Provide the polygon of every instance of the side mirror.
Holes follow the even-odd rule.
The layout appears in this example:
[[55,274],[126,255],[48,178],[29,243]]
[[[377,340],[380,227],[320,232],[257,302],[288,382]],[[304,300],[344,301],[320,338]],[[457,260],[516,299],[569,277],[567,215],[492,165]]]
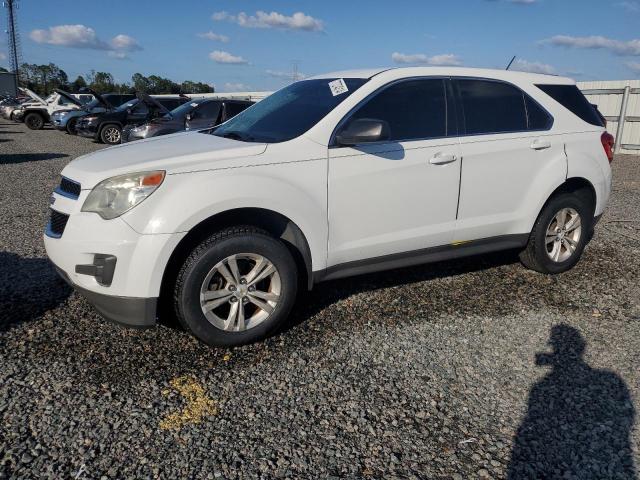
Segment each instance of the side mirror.
[[375,119],[358,119],[349,123],[335,138],[339,146],[351,146],[359,144],[376,142],[389,140],[390,136],[390,127],[386,121]]

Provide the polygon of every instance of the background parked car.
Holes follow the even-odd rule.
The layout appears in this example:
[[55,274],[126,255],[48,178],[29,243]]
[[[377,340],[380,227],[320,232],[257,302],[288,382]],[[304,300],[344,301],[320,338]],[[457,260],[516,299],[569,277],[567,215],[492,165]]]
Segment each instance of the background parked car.
[[0,102],[0,116],[8,120],[12,120],[12,115],[14,110],[16,109],[22,104],[32,99],[24,93],[23,89],[20,89],[19,95],[15,97],[11,96],[5,96]]
[[101,95],[90,89],[85,89],[93,95],[94,99],[85,105],[80,109],[67,109],[54,112],[51,116],[51,122],[54,127],[61,131],[65,131],[70,134],[76,134],[76,124],[79,118],[90,113],[100,113],[114,109],[126,102],[135,98],[135,95],[131,94],[110,93]]
[[[186,130],[201,129],[215,126],[226,121],[251,106],[254,102],[219,98],[202,98],[189,101],[174,109],[170,113],[139,126],[126,126],[122,134],[122,143],[174,133]],[[154,101],[150,97],[149,101]]]
[[24,89],[33,100],[21,105],[12,112],[12,118],[16,121],[24,121],[28,128],[35,130],[42,129],[45,124],[50,122],[50,116],[55,112],[60,110],[79,109],[83,106],[83,102],[89,102],[93,97],[92,95],[74,95],[58,89],[44,100],[29,89]]
[[177,96],[173,97],[165,96],[154,99],[146,95],[142,98],[151,99],[145,101],[137,98],[123,104],[116,109],[98,114],[88,114],[78,120],[76,127],[77,134],[106,144],[113,145],[121,143],[122,131],[127,125],[140,125],[160,116],[168,113],[175,108],[189,101],[188,97]]

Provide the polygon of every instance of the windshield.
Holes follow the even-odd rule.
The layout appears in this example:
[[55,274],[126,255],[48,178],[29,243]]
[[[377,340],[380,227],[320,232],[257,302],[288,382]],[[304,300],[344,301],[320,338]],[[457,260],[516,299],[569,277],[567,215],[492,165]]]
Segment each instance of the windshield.
[[88,110],[90,110],[96,107],[101,106],[103,104],[96,99],[94,99],[84,105],[83,108],[83,109]]
[[124,111],[128,109],[132,108],[139,103],[139,99],[134,99],[124,103],[118,107],[117,106],[116,111]]
[[[368,79],[324,79],[300,81],[282,89],[252,106],[214,130],[214,135],[245,141],[275,143],[287,141],[300,136],[315,125],[350,95],[365,83]],[[344,91],[343,82],[346,87]]]
[[202,102],[205,100],[196,100],[187,102],[175,108],[168,113],[163,116],[166,118],[174,118],[179,119],[183,118]]

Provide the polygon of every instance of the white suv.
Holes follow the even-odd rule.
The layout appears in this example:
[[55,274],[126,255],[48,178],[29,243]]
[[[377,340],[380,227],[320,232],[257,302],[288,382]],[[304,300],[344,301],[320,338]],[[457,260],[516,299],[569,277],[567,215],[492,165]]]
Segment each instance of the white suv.
[[566,271],[577,263],[611,195],[612,137],[606,131],[599,116],[570,79],[514,72],[455,68],[404,68],[337,72],[301,81],[278,91],[215,129],[170,135],[105,149],[74,160],[63,170],[61,183],[51,198],[51,216],[45,234],[46,251],[62,276],[95,305],[105,317],[131,326],[153,326],[158,314],[174,313],[197,338],[211,345],[237,345],[261,339],[275,330],[287,318],[299,287],[309,288],[323,280],[506,249],[520,249],[523,264],[548,275]]

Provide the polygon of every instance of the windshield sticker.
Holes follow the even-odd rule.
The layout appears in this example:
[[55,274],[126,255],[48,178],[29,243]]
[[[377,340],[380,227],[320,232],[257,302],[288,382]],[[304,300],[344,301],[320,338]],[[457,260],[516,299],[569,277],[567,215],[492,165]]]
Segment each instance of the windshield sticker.
[[193,107],[197,107],[198,105],[198,103],[191,103],[190,106]]
[[346,92],[348,92],[348,88],[346,84],[342,78],[329,82],[329,87],[333,96],[337,96],[342,94]]

